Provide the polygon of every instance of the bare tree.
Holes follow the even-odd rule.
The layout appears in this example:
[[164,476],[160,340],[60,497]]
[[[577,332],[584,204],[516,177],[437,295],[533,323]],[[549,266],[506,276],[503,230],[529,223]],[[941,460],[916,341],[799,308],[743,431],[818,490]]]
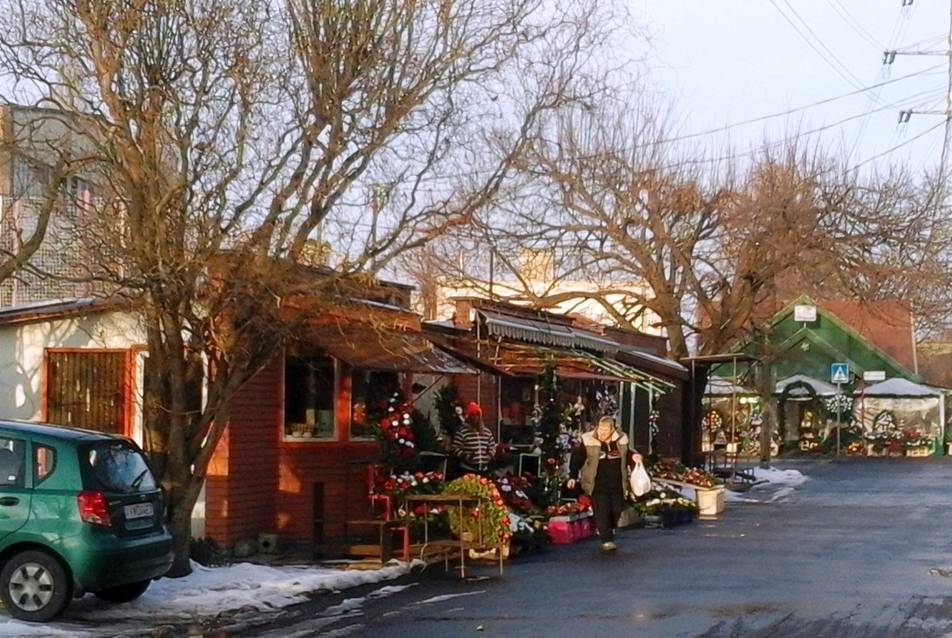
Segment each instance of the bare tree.
[[[778,145],[766,144],[742,166],[738,160],[710,161],[696,151],[687,155],[666,141],[665,124],[654,115],[610,108],[606,111],[561,113],[556,126],[537,138],[521,169],[527,189],[500,209],[497,218],[483,226],[484,245],[495,248],[498,263],[517,271],[511,258],[522,245],[553,251],[558,265],[556,278],[603,282],[596,289],[540,293],[524,286],[524,300],[548,307],[574,297],[588,297],[603,304],[620,325],[632,325],[645,310],[659,317],[675,357],[687,356],[693,341],[697,354],[717,353],[748,335],[800,293],[867,300],[901,298],[915,308],[934,301],[949,284],[945,260],[950,238],[943,222],[944,210],[934,199],[935,190],[899,168],[885,175],[862,175],[801,139]],[[632,300],[629,306],[618,308],[611,297],[625,292]]]
[[[582,297],[597,302],[621,325],[636,327],[646,311],[659,318],[675,358],[687,356],[692,348],[698,354],[716,354],[745,339],[762,345],[763,369],[770,370],[769,321],[782,306],[803,293],[832,298],[903,300],[911,308],[926,308],[948,298],[949,274],[946,266],[949,242],[944,203],[936,200],[937,189],[902,170],[862,174],[802,139],[762,146],[744,165],[735,159],[709,162],[703,154],[681,152],[667,141],[663,109],[639,112],[627,104],[615,109],[605,100],[605,110],[564,112],[538,137],[519,168],[526,188],[498,211],[498,218],[482,226],[482,244],[492,249],[497,261],[516,272],[519,266],[506,257],[527,246],[554,252],[557,266],[551,285],[541,291],[512,273],[508,279],[523,290],[513,297],[544,308]],[[596,281],[601,285],[590,289],[559,289],[559,280]],[[773,392],[769,374],[760,376],[761,393],[768,398]],[[618,307],[618,295],[624,295],[628,305]]]
[[[321,311],[329,291],[389,268],[397,256],[467,222],[494,199],[545,114],[597,97],[603,72],[585,65],[616,16],[594,3],[530,0],[288,0],[284,5],[261,0],[9,0],[0,19],[0,64],[17,88],[16,97],[83,114],[103,169],[95,205],[78,224],[97,258],[84,276],[139,302],[147,325],[149,356],[144,437],[169,495],[177,558],[171,575],[188,573],[188,523],[215,448],[227,424],[229,400],[242,385],[277,354],[298,323]],[[327,265],[323,278],[301,278],[296,262]],[[207,389],[204,405],[197,405],[190,390],[204,375]]]
[[70,252],[71,241],[63,223],[82,203],[87,188],[90,169],[75,119],[58,111],[5,105],[0,108],[0,195],[2,199],[2,232],[0,236],[0,303],[24,303],[55,294],[59,289],[56,283],[44,278],[40,268],[34,264],[63,263],[62,255]]

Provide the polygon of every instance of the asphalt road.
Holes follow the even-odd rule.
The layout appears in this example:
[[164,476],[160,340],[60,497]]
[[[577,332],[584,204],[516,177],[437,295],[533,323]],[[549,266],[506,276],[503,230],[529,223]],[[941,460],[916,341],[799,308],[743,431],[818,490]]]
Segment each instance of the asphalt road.
[[568,546],[557,546],[511,561],[501,578],[489,566],[478,569],[476,578],[463,580],[436,565],[400,581],[323,597],[270,618],[236,619],[203,635],[234,638],[385,637],[507,636],[587,638],[629,636],[711,638],[799,638],[952,637],[952,459],[845,459],[813,462],[776,462],[776,468],[799,470],[811,479],[795,490],[755,490],[748,494],[756,503],[729,502],[722,516],[666,530],[631,529],[620,532],[618,553],[600,554],[594,538]]

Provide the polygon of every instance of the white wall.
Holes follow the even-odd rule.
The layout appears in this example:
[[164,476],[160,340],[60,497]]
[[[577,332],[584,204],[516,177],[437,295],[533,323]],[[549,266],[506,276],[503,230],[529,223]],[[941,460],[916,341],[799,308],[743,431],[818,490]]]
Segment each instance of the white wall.
[[[42,382],[44,351],[49,348],[127,349],[146,344],[145,330],[138,316],[119,312],[106,312],[53,321],[24,324],[0,325],[0,418],[28,420],[39,420],[42,413]],[[133,438],[142,444],[142,398],[144,353],[140,352],[134,357],[132,430]],[[196,538],[204,536],[205,509],[204,488],[193,513],[192,532]]]
[[[46,348],[75,348],[126,349],[146,343],[144,330],[136,316],[117,312],[107,312],[46,322],[0,325],[0,418],[39,420],[42,412],[42,379],[44,352]],[[142,357],[135,357],[134,381],[133,432],[141,442],[141,403]]]

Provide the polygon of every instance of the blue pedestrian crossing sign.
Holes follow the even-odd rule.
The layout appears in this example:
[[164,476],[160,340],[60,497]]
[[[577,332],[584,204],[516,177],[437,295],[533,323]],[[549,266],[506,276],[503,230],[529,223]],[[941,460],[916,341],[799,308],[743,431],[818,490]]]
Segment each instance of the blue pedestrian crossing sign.
[[845,383],[849,383],[849,365],[846,363],[833,363],[831,366],[831,382],[835,384]]

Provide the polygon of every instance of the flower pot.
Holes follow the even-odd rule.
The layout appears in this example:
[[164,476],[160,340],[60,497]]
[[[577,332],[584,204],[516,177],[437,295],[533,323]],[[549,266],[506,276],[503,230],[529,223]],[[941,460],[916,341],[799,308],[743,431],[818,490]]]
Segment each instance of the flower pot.
[[696,500],[699,511],[699,516],[706,517],[715,517],[724,511],[724,493],[725,489],[722,485],[711,488],[695,487],[696,493]]

